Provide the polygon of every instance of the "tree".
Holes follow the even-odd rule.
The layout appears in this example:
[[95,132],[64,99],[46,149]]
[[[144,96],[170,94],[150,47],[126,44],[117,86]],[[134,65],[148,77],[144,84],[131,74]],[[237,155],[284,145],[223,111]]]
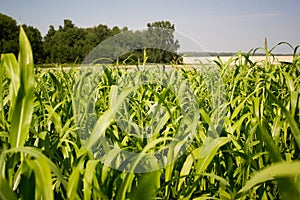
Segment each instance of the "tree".
[[177,53],[178,48],[180,47],[179,42],[174,36],[175,29],[175,25],[168,21],[156,21],[158,22],[149,23],[147,24],[148,30],[146,34],[148,39],[149,46],[153,45],[153,48],[151,48],[147,49],[148,57],[149,62],[157,63],[171,63],[173,62],[182,63],[183,59]]
[[46,62],[65,63],[75,62],[76,60],[81,61],[83,58],[84,54],[82,53],[82,49],[84,45],[85,33],[84,29],[77,28],[72,22],[71,20],[65,19],[63,27],[59,26],[59,30],[55,30],[50,24],[48,32],[44,38],[44,53]]
[[174,31],[175,31],[175,25],[168,21],[158,21],[151,23],[147,23],[147,27],[150,28],[157,28],[170,29]]
[[88,28],[85,29],[76,27],[71,20],[64,19],[64,27],[60,26],[58,30],[55,30],[53,26],[49,26],[49,30],[44,39],[44,48],[45,52],[46,62],[67,63],[75,62],[75,61],[79,62],[83,61],[86,56],[100,43],[113,35],[120,33],[121,30],[116,26],[111,29],[106,25],[100,24],[96,27]]
[[55,34],[56,31],[53,25],[51,25],[50,24],[49,29],[45,37],[44,38],[45,41],[50,41]]
[[[19,37],[18,39],[20,29],[17,23],[14,19],[10,17],[0,13],[0,39],[1,37],[0,46],[0,52],[3,53],[14,53],[16,57],[17,55],[18,57],[19,42],[18,44]],[[26,24],[22,25],[25,32],[31,44],[31,45],[33,52],[34,62],[38,63],[42,62],[43,54],[42,41],[42,37],[40,31],[36,28],[32,26],[28,26]]]
[[66,32],[66,30],[74,28],[75,26],[72,22],[71,20],[67,19],[64,20],[64,25],[63,30],[65,30]]
[[18,42],[19,28],[17,25],[16,21],[12,18],[6,15],[0,13],[0,53],[14,53],[17,57],[18,51]]
[[[131,64],[135,64],[139,61],[143,61],[145,48],[149,62],[156,63],[170,63],[181,58],[175,53],[179,47],[179,43],[174,37],[175,25],[168,21],[159,21],[147,24],[147,30],[141,31],[132,31],[125,27],[121,29],[115,25],[111,30],[107,25],[100,24],[91,28],[82,28],[76,27],[74,23],[69,19],[64,19],[63,24],[56,30],[52,24],[44,38],[42,38],[40,31],[34,27],[24,24],[23,27],[31,43],[35,63],[70,63],[83,61],[91,51],[101,43],[103,48],[96,49],[90,59],[98,58],[96,56],[102,56],[116,60],[121,61],[126,59],[131,60]],[[0,53],[13,52],[17,57],[19,47],[18,42],[19,28],[16,21],[10,17],[0,13]],[[105,40],[114,35],[117,35],[104,46]]]

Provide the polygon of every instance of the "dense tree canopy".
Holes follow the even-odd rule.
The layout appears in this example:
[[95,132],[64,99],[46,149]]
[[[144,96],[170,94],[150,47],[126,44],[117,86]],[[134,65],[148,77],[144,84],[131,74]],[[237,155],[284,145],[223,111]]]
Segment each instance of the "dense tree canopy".
[[[12,18],[3,14],[0,13],[0,52],[3,53],[9,53],[7,52],[14,53],[17,57],[19,46],[18,42],[19,40],[19,28],[16,21]],[[36,63],[41,63],[43,60],[43,42],[41,34],[39,30],[31,26],[23,25],[22,25],[30,41],[32,47],[33,53],[34,58]]]
[[150,41],[148,41],[152,44],[154,43],[155,45],[159,47],[159,49],[150,49],[149,53],[153,56],[149,59],[153,59],[150,61],[155,63],[160,62],[167,63],[176,61],[180,63],[183,60],[176,54],[175,54],[177,50],[179,47],[179,41],[174,39],[175,26],[176,25],[172,24],[168,21],[157,21],[159,22],[149,23],[147,24]]
[[[139,61],[143,61],[146,52],[148,62],[157,63],[169,63],[178,60],[179,56],[175,54],[180,45],[174,38],[175,25],[167,21],[160,21],[147,24],[147,30],[141,31],[132,31],[125,27],[121,29],[117,26],[110,28],[106,25],[100,24],[94,27],[84,28],[77,27],[71,20],[65,18],[63,25],[56,28],[50,24],[47,34],[43,37],[38,29],[24,24],[22,25],[31,43],[34,56],[35,63],[68,63],[81,62],[85,60],[91,51],[93,56],[89,56],[89,59],[97,59],[100,57],[105,57],[110,58],[114,61],[120,61],[129,60],[131,64],[135,64]],[[17,56],[18,48],[18,42],[19,28],[16,21],[12,18],[0,13],[0,53],[12,52]],[[105,55],[100,48],[95,48],[99,43],[115,35],[114,43],[108,42],[105,48]]]
[[5,15],[0,13],[0,49],[2,53],[4,53],[11,52],[16,54],[18,51],[18,30],[17,24],[15,20]]

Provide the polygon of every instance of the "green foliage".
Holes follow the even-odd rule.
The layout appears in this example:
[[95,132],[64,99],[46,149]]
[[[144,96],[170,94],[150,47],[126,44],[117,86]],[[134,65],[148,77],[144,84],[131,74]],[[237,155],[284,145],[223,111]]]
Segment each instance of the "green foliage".
[[[97,26],[89,28],[78,28],[70,19],[65,19],[63,26],[59,26],[58,30],[55,30],[54,26],[50,25],[47,33],[43,39],[39,30],[31,26],[23,25],[23,28],[27,35],[32,47],[34,61],[36,64],[51,63],[81,63],[89,53],[103,41],[122,32],[127,33],[128,37],[123,45],[123,51],[129,46],[151,46],[147,49],[148,63],[178,63],[182,62],[182,58],[174,52],[180,47],[178,41],[174,39],[175,26],[168,21],[161,21],[147,24],[148,29],[147,33],[142,36],[140,31],[128,31],[127,26],[121,29],[117,26],[110,28],[106,25],[100,24]],[[5,15],[0,14],[0,53],[13,53],[16,57],[18,53],[18,41],[19,29],[15,20]],[[121,64],[123,62],[127,64],[138,64],[145,61],[143,55],[144,49],[135,48],[130,52],[119,55],[118,60]],[[119,52],[115,49],[110,49],[111,44],[105,49],[109,52]],[[170,31],[165,31],[158,33],[158,28],[163,28]],[[149,48],[154,45],[155,47],[159,47],[162,49],[157,49]],[[104,54],[98,54],[98,56],[107,56]],[[146,38],[148,42],[144,42]],[[119,42],[117,45],[120,46]]]
[[3,53],[14,53],[16,56],[18,52],[18,29],[16,21],[10,17],[0,13],[0,52]]
[[32,169],[35,175],[36,190],[35,193],[36,193],[35,198],[38,199],[52,200],[53,198],[52,182],[51,173],[50,169],[48,165],[47,160],[42,157],[34,160],[28,160],[27,162],[28,166]]
[[[0,13],[0,39],[1,37],[0,46],[0,53],[12,53],[16,56],[18,55],[19,47],[18,49],[19,44],[18,39],[19,32],[19,28],[17,25],[16,21],[10,17]],[[35,63],[42,63],[43,61],[43,43],[41,34],[39,30],[31,26],[23,25],[23,28],[26,33],[31,45],[33,51],[33,55]]]
[[[33,108],[33,103],[34,99],[33,95],[34,89],[33,64],[33,60],[31,48],[29,41],[22,27],[20,29],[20,50],[18,60],[19,58],[17,67],[19,71],[19,74],[16,69],[13,75],[18,77],[13,79],[18,82],[15,83],[16,91],[15,101],[11,106],[13,107],[12,114],[10,133],[10,139],[11,147],[18,147],[23,146],[28,136],[28,133],[32,116]],[[2,67],[6,67],[5,65]]]
[[[217,59],[214,66],[221,75],[228,102],[224,102],[226,113],[222,127],[219,131],[220,135],[212,137],[207,133],[218,110],[212,104],[214,97],[210,92],[210,86],[204,73],[193,69],[187,69],[174,66],[173,70],[181,74],[189,83],[200,105],[197,134],[187,151],[177,160],[166,167],[147,174],[132,173],[114,170],[95,159],[82,143],[78,135],[79,127],[75,125],[73,90],[75,82],[75,67],[67,71],[60,66],[56,66],[56,70],[42,70],[33,68],[32,54],[28,39],[21,27],[20,32],[20,55],[17,60],[13,54],[1,54],[0,71],[0,199],[185,199],[296,199],[299,195],[299,168],[300,150],[299,143],[300,99],[300,69],[299,54],[295,53],[293,62],[274,64],[271,59],[271,51],[266,50],[270,56],[264,62],[254,63],[248,59],[252,51],[247,54],[238,53],[225,63]],[[157,125],[157,135],[147,141],[121,131],[111,115],[115,103],[121,104],[124,98],[116,98],[117,84],[119,80],[131,73],[126,70],[113,67],[104,69],[98,81],[94,102],[99,122],[95,130],[100,130],[99,134],[106,134],[115,146],[123,147],[133,151],[140,152],[147,148],[154,150],[164,147],[165,138],[172,138],[176,134],[177,122],[182,116],[174,95],[161,85],[147,84],[124,92],[133,92],[129,109],[131,119],[142,128],[153,122],[148,117],[153,102],[159,102],[171,111],[162,121],[167,122],[167,126]],[[76,28],[67,20],[60,31],[67,31]],[[95,142],[92,138],[88,146],[92,146]]]
[[161,21],[163,22],[158,22],[148,25],[148,30],[136,31],[126,31],[112,37],[104,41],[97,46],[85,59],[85,64],[96,63],[102,64],[114,62],[116,65],[121,64],[139,65],[142,63],[165,63],[169,64],[178,63],[182,63],[182,57],[176,54],[179,47],[179,41],[174,38],[175,26],[169,22]]
[[[265,168],[254,175],[239,192],[237,195],[241,194],[246,192],[255,186],[264,182],[270,181],[271,180],[278,179],[283,177],[285,178],[290,176],[291,177],[298,177],[300,173],[300,161],[296,161],[291,163],[289,162],[283,162],[277,163]],[[290,195],[290,199],[297,199],[299,196],[299,194],[288,194]],[[286,185],[286,191],[290,193],[290,188],[288,188],[292,185]],[[296,184],[297,182],[297,187],[299,181],[295,181]]]

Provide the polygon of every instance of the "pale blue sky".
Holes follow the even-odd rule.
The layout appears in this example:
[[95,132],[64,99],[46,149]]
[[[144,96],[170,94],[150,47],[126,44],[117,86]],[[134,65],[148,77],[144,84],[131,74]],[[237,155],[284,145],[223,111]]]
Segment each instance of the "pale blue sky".
[[[47,33],[49,25],[53,25],[57,28],[62,25],[64,19],[70,19],[79,27],[91,27],[100,24],[105,24],[111,27],[116,25],[120,27],[126,26],[130,29],[141,29],[146,28],[146,23],[161,20],[168,20],[175,24],[176,31],[193,39],[207,51],[229,52],[237,52],[238,50],[247,51],[254,48],[263,46],[264,38],[268,38],[270,46],[274,45],[281,41],[285,41],[290,43],[294,46],[300,44],[300,0],[253,0],[249,1],[243,0],[155,0],[87,0],[83,1],[75,0],[51,0],[47,1],[37,0],[2,0],[0,3],[0,12],[8,15],[23,23],[37,27],[41,31],[44,36]],[[291,50],[283,46],[277,49],[277,52],[291,53]],[[187,47],[183,50],[195,50],[192,48]]]

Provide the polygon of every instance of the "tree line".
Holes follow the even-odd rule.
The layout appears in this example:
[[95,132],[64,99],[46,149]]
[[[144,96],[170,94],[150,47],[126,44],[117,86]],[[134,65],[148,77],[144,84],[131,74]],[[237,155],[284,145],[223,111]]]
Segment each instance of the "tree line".
[[[27,35],[32,47],[34,60],[35,64],[52,63],[80,63],[84,61],[91,62],[98,59],[102,56],[107,58],[112,62],[126,61],[127,63],[134,64],[145,61],[155,63],[163,63],[182,62],[182,57],[175,53],[179,47],[179,42],[174,37],[175,25],[168,21],[159,21],[147,24],[147,29],[142,31],[134,31],[130,30],[126,27],[120,28],[116,26],[110,29],[107,25],[101,24],[93,27],[83,28],[77,27],[70,19],[64,19],[63,27],[60,25],[57,30],[53,25],[50,25],[47,34],[43,37],[37,28],[23,24],[22,25]],[[13,53],[17,56],[19,47],[18,43],[19,27],[15,19],[0,13],[0,53]]]

